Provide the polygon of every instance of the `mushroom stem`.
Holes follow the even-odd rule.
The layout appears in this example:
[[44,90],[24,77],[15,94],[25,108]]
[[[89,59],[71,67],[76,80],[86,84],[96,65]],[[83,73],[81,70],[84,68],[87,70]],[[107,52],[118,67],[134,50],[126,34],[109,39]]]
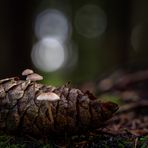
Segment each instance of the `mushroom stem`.
[[47,102],[46,101],[46,105],[48,109],[48,114],[52,124],[53,122],[54,124],[54,121],[51,108],[51,103]]

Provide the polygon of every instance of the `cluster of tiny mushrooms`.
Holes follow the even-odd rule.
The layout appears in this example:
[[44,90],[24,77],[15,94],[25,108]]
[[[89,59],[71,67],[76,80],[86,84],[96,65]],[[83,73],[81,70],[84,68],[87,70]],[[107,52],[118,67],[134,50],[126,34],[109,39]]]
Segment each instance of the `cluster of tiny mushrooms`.
[[[34,71],[30,69],[26,69],[22,72],[22,76],[26,76],[26,80],[32,82],[34,82],[38,81],[43,80],[43,77],[40,75],[36,73],[34,73]],[[56,101],[60,99],[60,97],[58,95],[52,92],[46,92],[48,93],[43,93],[38,96],[37,99],[37,100],[41,100]],[[32,83],[34,84],[36,83]]]
[[[50,101],[51,102],[60,100],[60,97],[56,94],[52,92],[45,92],[47,93],[42,93],[38,96],[37,97],[36,99],[40,101],[44,100],[48,101],[46,102],[45,103],[48,109],[48,112],[51,122],[54,122],[53,116],[52,114]],[[35,91],[35,82],[38,81],[43,80],[43,77],[36,73],[34,73],[34,71],[30,69],[26,69],[22,72],[22,76],[26,76],[26,80],[33,83],[33,88]]]

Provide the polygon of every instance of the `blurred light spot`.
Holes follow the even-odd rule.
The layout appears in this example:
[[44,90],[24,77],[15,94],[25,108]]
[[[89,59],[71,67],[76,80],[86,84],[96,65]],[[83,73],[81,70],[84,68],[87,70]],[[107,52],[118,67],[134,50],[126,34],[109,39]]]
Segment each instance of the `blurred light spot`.
[[137,51],[141,48],[140,47],[142,36],[143,28],[143,24],[138,24],[140,25],[136,25],[133,29],[131,35],[131,44],[133,47],[135,51]]
[[105,13],[99,6],[93,5],[86,5],[84,6],[78,10],[75,18],[75,26],[78,32],[79,33],[83,36],[87,37],[88,38],[92,38],[97,37],[104,33],[106,29],[107,25],[107,18]]
[[49,37],[51,38],[45,38],[40,41],[35,45],[34,46],[32,50],[31,57],[34,64],[38,69],[48,72],[52,72],[57,70],[61,68],[63,66],[65,59],[65,51],[64,47],[57,39],[53,38]]
[[67,46],[66,55],[67,59],[66,57],[67,60],[65,62],[64,69],[70,69],[70,70],[74,69],[74,66],[76,66],[78,59],[78,48],[76,44],[74,42],[70,41],[69,41],[66,46]]
[[113,83],[111,79],[107,78],[105,79],[100,81],[99,86],[98,86],[100,90],[105,91],[107,91],[111,89],[113,85]]
[[51,36],[58,39],[59,40],[64,41],[70,36],[71,32],[71,26],[67,19],[67,18],[62,12],[55,9],[49,9],[47,10],[46,10],[40,13],[37,17],[35,24],[35,33],[38,39],[40,39]]

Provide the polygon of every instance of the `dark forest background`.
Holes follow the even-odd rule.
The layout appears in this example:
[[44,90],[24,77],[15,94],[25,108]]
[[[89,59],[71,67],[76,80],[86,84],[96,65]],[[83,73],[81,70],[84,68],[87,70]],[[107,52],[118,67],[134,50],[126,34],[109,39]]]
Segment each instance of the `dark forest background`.
[[[147,18],[148,14],[148,2],[145,0],[140,1],[136,0],[135,1],[129,0],[114,0],[110,1],[104,0],[78,0],[80,1],[70,0],[57,1],[51,0],[30,0],[26,1],[14,0],[2,0],[0,3],[0,77],[3,78],[8,76],[12,76],[20,74],[23,69],[28,68],[32,68],[40,71],[40,69],[36,68],[33,64],[30,57],[31,50],[35,41],[36,41],[34,33],[34,22],[36,17],[40,12],[40,11],[51,7],[54,8],[58,8],[62,9],[62,6],[67,5],[71,11],[67,11],[63,9],[70,18],[73,30],[72,34],[72,38],[77,44],[79,54],[77,63],[73,70],[68,70],[52,72],[47,73],[47,72],[42,71],[43,74],[51,76],[52,80],[55,81],[54,79],[58,79],[66,81],[71,80],[75,83],[82,82],[88,80],[96,79],[103,74],[119,68],[143,68],[147,67],[148,63],[148,47],[147,28],[148,22]],[[107,17],[107,27],[101,37],[90,38],[84,37],[78,33],[74,25],[74,21],[77,10],[87,4],[92,4],[101,7],[104,11]],[[56,74],[56,77],[52,76]]]

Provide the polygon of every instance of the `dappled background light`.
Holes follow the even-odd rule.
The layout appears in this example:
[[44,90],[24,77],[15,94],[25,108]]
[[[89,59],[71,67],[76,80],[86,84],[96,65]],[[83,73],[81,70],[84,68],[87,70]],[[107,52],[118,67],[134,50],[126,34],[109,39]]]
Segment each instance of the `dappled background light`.
[[91,4],[87,5],[85,5],[78,10],[75,17],[75,26],[77,30],[77,32],[83,36],[88,38],[92,38],[97,37],[101,35],[105,32],[107,25],[107,17],[104,11],[99,6]]
[[36,19],[35,24],[35,33],[38,39],[41,39],[45,37],[51,37],[51,36],[58,39],[62,41],[64,41],[68,38],[70,37],[71,31],[71,27],[69,22],[67,18],[61,11],[54,9],[48,9],[44,11],[39,14]]
[[77,65],[78,59],[78,48],[77,44],[73,41],[68,41],[66,44],[67,50],[65,50],[66,52],[65,51],[66,57],[66,58],[63,68],[65,70],[72,71],[75,67]]
[[51,72],[57,70],[62,67],[63,64],[65,60],[65,49],[63,45],[55,38],[44,38],[41,40],[36,44],[34,46],[31,54],[32,60],[35,66],[41,70],[45,71],[46,72]]
[[[147,1],[126,1],[122,0],[108,1],[89,0],[87,1],[57,0],[45,0],[35,1],[37,0],[21,1],[17,0],[13,1],[7,0],[9,1],[1,1],[0,10],[1,10],[0,17],[1,21],[0,26],[0,58],[1,75],[4,76],[8,75],[12,73],[17,75],[23,68],[31,68],[40,73],[44,76],[44,80],[55,82],[61,80],[66,82],[70,80],[74,83],[77,83],[98,78],[101,74],[109,72],[120,67],[129,67],[136,64],[140,67],[144,65],[148,65],[147,54],[148,56],[148,45],[147,36],[148,16]],[[48,74],[49,78],[45,78]]]
[[131,44],[134,50],[136,51],[140,50],[140,44],[142,40],[142,34],[143,28],[143,24],[139,24],[135,26],[134,25],[131,35]]
[[35,21],[35,34],[37,38],[39,41],[33,47],[32,51],[31,56],[33,63],[38,69],[43,71],[46,72],[53,72],[59,70],[69,69],[75,65],[77,61],[77,50],[71,40],[71,35],[72,31],[71,24],[66,16],[62,11],[55,9],[47,9],[40,13],[37,17]]

